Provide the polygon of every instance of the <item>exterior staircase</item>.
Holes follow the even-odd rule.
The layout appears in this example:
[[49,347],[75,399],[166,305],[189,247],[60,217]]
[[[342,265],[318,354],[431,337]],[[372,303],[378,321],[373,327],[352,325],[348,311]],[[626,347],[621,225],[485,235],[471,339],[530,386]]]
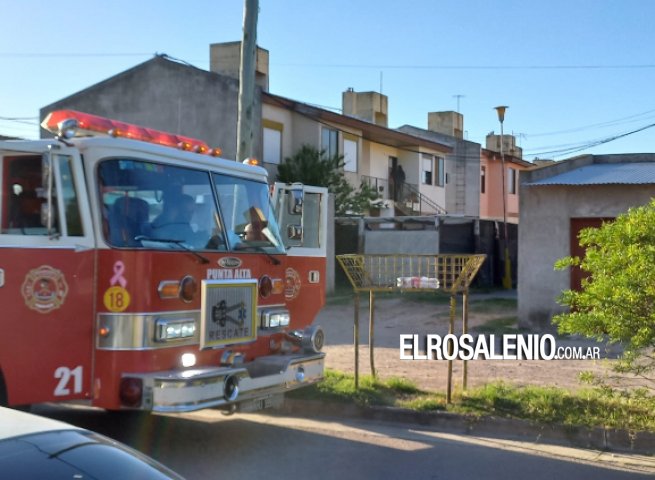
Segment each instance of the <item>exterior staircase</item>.
[[[444,215],[448,212],[441,206],[425,195],[420,192],[416,185],[407,183],[403,183],[398,194],[397,198],[394,202],[396,216],[419,216]],[[390,196],[390,191],[388,181],[380,178],[363,175],[360,178],[361,182],[373,188],[378,192],[379,198],[393,200]]]
[[420,192],[416,186],[412,184],[404,183],[401,187],[398,199],[395,203],[395,210],[402,215],[413,216],[444,215],[447,213],[446,210],[431,199]]

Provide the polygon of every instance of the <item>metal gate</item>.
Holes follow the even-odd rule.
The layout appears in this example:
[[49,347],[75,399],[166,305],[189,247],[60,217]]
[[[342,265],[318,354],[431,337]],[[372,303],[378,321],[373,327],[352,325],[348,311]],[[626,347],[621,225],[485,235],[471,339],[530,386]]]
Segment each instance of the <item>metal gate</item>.
[[[355,295],[354,339],[355,353],[355,384],[357,389],[359,382],[359,298],[361,292],[369,292],[369,347],[371,372],[375,377],[374,352],[374,304],[375,292],[409,291],[414,292],[432,292],[450,295],[449,335],[454,333],[454,320],[456,309],[456,295],[462,294],[462,335],[468,332],[468,295],[469,287],[486,258],[486,255],[462,255],[454,254],[432,255],[372,255],[348,254],[335,256],[352,285]],[[447,402],[451,403],[452,385],[452,359],[448,361]],[[467,384],[467,363],[463,360],[463,389]]]

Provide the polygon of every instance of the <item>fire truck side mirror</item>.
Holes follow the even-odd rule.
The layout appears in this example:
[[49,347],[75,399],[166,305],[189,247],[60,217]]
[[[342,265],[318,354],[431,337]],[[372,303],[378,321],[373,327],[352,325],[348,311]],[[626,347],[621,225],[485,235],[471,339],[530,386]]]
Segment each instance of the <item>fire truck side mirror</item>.
[[288,209],[288,213],[294,215],[301,215],[303,210],[304,193],[302,189],[291,189],[287,191],[289,196]]
[[42,190],[45,198],[43,203],[41,205],[41,224],[47,228],[48,235],[52,236],[54,233],[54,224],[55,208],[53,200],[54,181],[53,174],[53,164],[51,152],[50,151],[43,153],[42,160]]

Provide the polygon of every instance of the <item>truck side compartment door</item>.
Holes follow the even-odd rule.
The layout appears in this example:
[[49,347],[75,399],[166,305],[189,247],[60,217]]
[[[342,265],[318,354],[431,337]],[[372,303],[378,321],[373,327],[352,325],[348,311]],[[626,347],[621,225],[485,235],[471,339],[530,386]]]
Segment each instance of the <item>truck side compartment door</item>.
[[293,325],[294,318],[305,317],[314,318],[325,302],[327,241],[328,237],[328,192],[326,188],[309,186],[298,184],[289,184],[275,183],[273,191],[273,202],[283,241],[287,249],[285,276],[285,300],[290,311]]
[[[53,148],[44,153],[43,146],[26,142],[0,152],[0,303],[3,311],[0,317],[0,368],[6,383],[8,404],[16,405],[50,401],[90,398],[93,339],[95,244],[81,160],[78,151],[53,142]],[[47,197],[53,200],[48,214]]]

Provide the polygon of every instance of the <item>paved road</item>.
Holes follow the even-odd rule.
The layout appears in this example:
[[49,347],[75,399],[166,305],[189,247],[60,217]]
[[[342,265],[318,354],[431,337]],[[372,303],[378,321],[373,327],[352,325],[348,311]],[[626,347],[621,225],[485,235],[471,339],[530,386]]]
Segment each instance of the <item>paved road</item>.
[[163,416],[156,415],[130,419],[112,416],[102,411],[83,408],[68,408],[40,405],[32,409],[36,413],[61,419],[108,435],[147,453],[173,468],[189,479],[256,478],[276,479],[289,478],[334,479],[466,479],[505,480],[513,478],[546,479],[575,479],[614,480],[651,478],[655,472],[655,458],[618,455],[568,448],[540,446],[535,444],[448,434],[428,430],[415,425],[396,425],[354,420],[306,419],[254,414],[225,417],[216,411],[207,410],[190,414]]

